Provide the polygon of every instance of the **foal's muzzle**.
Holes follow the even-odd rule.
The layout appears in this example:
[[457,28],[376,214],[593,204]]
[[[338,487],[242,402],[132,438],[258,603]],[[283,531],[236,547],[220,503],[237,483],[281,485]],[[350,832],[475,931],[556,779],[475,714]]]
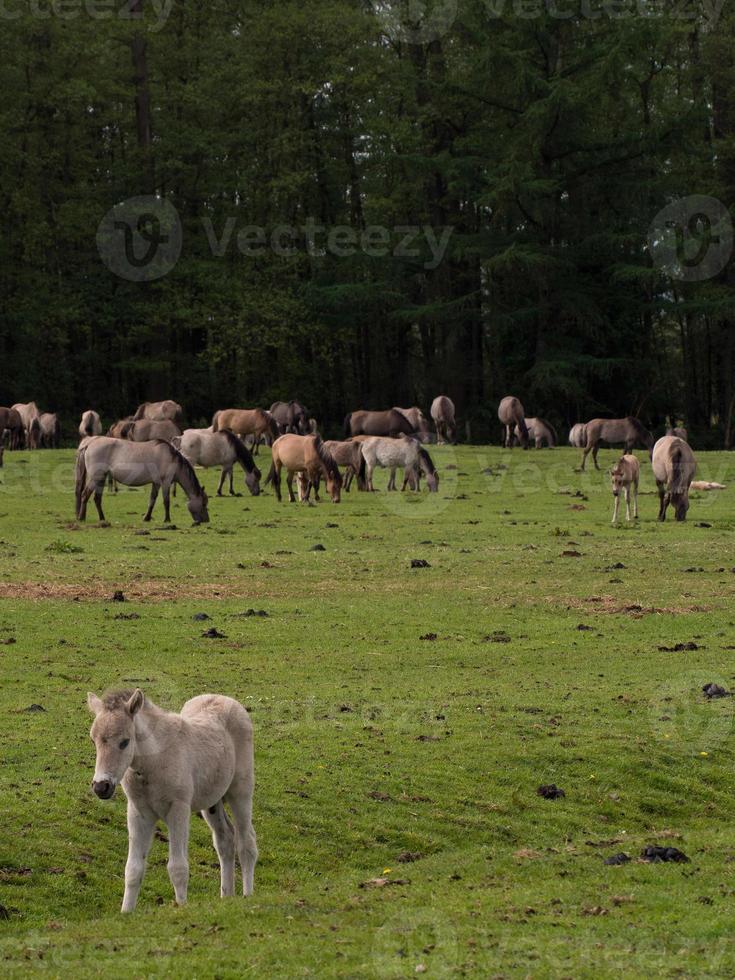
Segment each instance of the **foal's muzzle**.
[[100,799],[107,800],[113,796],[115,791],[115,784],[108,780],[104,780],[100,781],[93,781],[92,787],[94,792]]

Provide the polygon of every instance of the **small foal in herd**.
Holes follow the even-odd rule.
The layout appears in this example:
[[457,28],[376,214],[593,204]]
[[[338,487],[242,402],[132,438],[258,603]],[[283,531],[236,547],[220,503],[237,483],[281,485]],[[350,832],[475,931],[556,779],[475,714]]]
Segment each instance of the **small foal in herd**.
[[[129,853],[125,869],[125,889],[121,912],[134,911],[157,821],[165,821],[169,831],[168,871],[178,905],[186,903],[189,877],[188,843],[191,811],[198,811],[210,827],[221,867],[221,897],[235,895],[235,851],[241,865],[244,896],[251,895],[258,852],[252,821],[252,804],[254,781],[253,727],[248,712],[238,701],[222,695],[206,694],[187,701],[179,714],[168,712],[152,703],[140,689],[109,694],[102,699],[89,692],[88,705],[95,717],[90,734],[96,746],[96,762],[92,789],[100,799],[110,800],[121,783],[128,802]],[[225,810],[225,802],[231,809],[234,830]]]
[[638,519],[638,491],[640,476],[640,467],[638,459],[633,455],[626,455],[622,456],[610,472],[612,488],[614,499],[614,510],[612,520],[613,524],[617,524],[621,490],[624,494],[626,506],[626,520],[631,521],[630,504],[632,491],[634,509],[633,518]]

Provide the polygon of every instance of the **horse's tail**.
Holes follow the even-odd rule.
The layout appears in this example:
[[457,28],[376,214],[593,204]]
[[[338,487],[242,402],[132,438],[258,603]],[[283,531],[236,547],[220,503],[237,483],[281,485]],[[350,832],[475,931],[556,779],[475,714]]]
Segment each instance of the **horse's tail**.
[[672,497],[680,495],[687,490],[687,483],[683,465],[683,456],[682,451],[679,447],[675,447],[672,451],[671,458],[671,466],[672,470],[671,481],[671,489]]
[[280,428],[275,418],[270,411],[267,413],[268,419],[268,424],[271,438],[274,442],[280,435]]
[[212,418],[212,428],[213,432],[220,431],[218,427],[219,423],[218,421],[220,413],[218,409],[214,414]]
[[528,445],[529,439],[529,433],[527,425],[525,419],[525,417],[521,414],[518,419],[517,424],[521,434],[521,440],[524,445]]
[[362,450],[362,446],[358,443],[356,443],[356,451],[359,458],[359,464],[357,470],[357,475],[358,489],[363,491],[367,489],[367,481],[366,460]]
[[345,417],[343,425],[344,433],[346,439],[349,439],[352,435],[352,426],[351,428],[352,413],[348,413]]
[[78,449],[77,453],[75,469],[75,487],[76,509],[76,516],[78,517],[81,511],[82,497],[86,482],[87,473],[85,455],[86,457],[86,446],[83,446]]
[[126,421],[121,425],[119,438],[128,440],[132,441],[134,430],[135,421]]

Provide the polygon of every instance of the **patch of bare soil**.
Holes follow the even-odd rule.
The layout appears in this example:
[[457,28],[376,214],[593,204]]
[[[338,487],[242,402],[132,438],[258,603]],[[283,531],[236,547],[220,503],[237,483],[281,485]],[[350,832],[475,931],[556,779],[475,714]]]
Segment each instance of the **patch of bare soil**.
[[[634,618],[640,618],[646,615],[657,614],[672,614],[670,615],[710,611],[713,607],[700,604],[684,604],[664,607],[644,606],[638,603],[629,602],[621,604],[620,598],[608,595],[584,598],[568,597],[565,601],[566,609],[583,609],[587,611],[609,614],[619,614],[628,615]],[[550,604],[559,605],[558,597],[550,596],[545,599]]]
[[[179,580],[157,580],[116,583],[121,584],[127,601],[160,602],[188,598],[211,599],[237,597],[248,598],[257,593],[262,596],[262,589],[258,590],[254,585],[234,582],[216,583],[186,583]],[[83,584],[73,584],[54,582],[0,582],[0,599],[15,599],[36,601],[49,600],[84,601],[113,601],[114,587],[107,583],[94,581]]]

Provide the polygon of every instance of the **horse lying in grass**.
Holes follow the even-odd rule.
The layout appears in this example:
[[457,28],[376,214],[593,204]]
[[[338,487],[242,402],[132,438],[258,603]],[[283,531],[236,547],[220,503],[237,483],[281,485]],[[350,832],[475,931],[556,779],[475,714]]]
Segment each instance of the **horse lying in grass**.
[[610,444],[624,443],[624,454],[629,454],[631,450],[638,442],[651,451],[654,444],[654,439],[652,435],[636,417],[627,417],[620,419],[594,419],[586,423],[585,430],[586,439],[581,468],[584,472],[587,455],[592,451],[595,468],[600,469],[597,458],[600,442],[606,442]]
[[638,519],[638,492],[640,476],[640,465],[638,459],[633,455],[627,455],[622,456],[610,473],[614,500],[614,510],[612,520],[613,524],[617,524],[621,490],[624,494],[626,506],[626,520],[630,522],[631,518],[630,508],[631,492],[633,495],[634,511],[633,518]]
[[[110,694],[102,699],[90,692],[87,705],[95,716],[90,735],[96,746],[96,763],[92,789],[100,799],[110,800],[121,783],[128,802],[129,851],[125,870],[125,888],[121,912],[128,913],[135,909],[157,820],[165,821],[169,832],[168,871],[178,905],[186,904],[189,878],[188,845],[191,811],[199,811],[211,830],[221,869],[221,897],[229,897],[235,894],[235,851],[241,864],[243,895],[251,895],[258,852],[252,817],[254,765],[252,724],[247,710],[238,702],[224,695],[206,694],[187,701],[179,714],[170,713],[152,703],[140,689]],[[234,830],[225,810],[225,803],[231,808]]]
[[285,434],[274,441],[272,448],[273,462],[265,484],[273,484],[277,499],[281,502],[281,472],[284,467],[287,472],[287,484],[290,502],[297,502],[293,490],[293,480],[296,473],[305,473],[308,481],[306,496],[307,501],[311,485],[315,488],[315,500],[320,500],[318,492],[320,478],[324,477],[332,502],[339,503],[342,480],[337,463],[326,448],[319,435],[307,435]]
[[76,507],[78,520],[85,521],[88,501],[93,494],[100,521],[105,520],[101,504],[106,478],[110,477],[119,483],[129,486],[152,485],[149,504],[144,520],[149,522],[160,489],[163,496],[166,523],[170,523],[170,492],[172,484],[179,483],[188,499],[188,508],[196,524],[209,522],[208,499],[189,461],[168,442],[159,441],[138,443],[100,436],[84,439],[77,450],[76,465]]
[[387,490],[396,490],[395,473],[400,466],[404,469],[403,491],[411,483],[412,477],[417,490],[421,473],[425,474],[430,492],[438,492],[439,477],[432,460],[428,453],[415,438],[402,436],[396,439],[384,437],[371,437],[363,440],[361,445],[366,464],[366,477],[368,490],[374,490],[373,473],[376,466],[391,469]]
[[696,471],[696,460],[688,443],[682,439],[674,436],[664,436],[655,443],[652,455],[652,470],[657,483],[660,502],[659,521],[665,521],[669,503],[674,508],[676,521],[685,521],[689,505],[689,490]]
[[504,429],[503,436],[503,446],[509,449],[513,447],[514,432],[518,429],[520,442],[525,450],[529,445],[529,434],[526,422],[524,409],[519,399],[514,396],[506,396],[501,400],[498,410],[498,417]]
[[229,430],[225,429],[215,432],[209,430],[187,429],[173,444],[195,466],[209,467],[222,466],[222,471],[216,495],[221,496],[225,479],[229,476],[229,493],[233,496],[240,496],[234,492],[233,472],[236,462],[242,467],[245,475],[245,483],[251,494],[255,496],[259,495],[261,473],[255,464],[250,452],[240,440]]

